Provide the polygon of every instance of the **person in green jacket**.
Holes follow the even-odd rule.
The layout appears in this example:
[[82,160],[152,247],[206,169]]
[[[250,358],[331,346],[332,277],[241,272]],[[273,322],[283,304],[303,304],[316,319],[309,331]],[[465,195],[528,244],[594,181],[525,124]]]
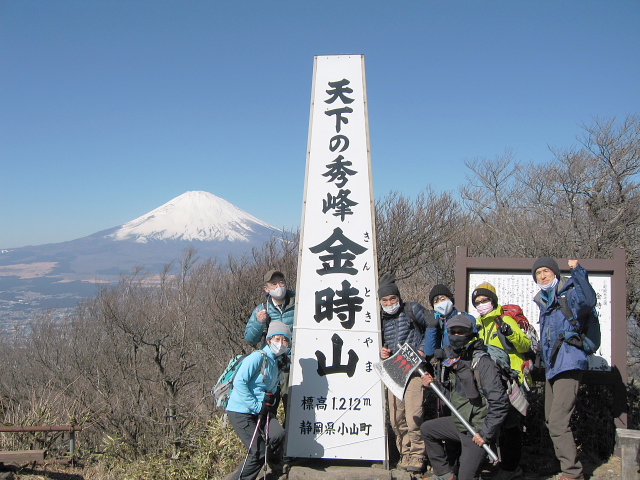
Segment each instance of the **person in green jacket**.
[[[489,283],[484,283],[475,288],[472,294],[472,303],[480,315],[476,320],[479,337],[488,345],[494,345],[506,351],[509,355],[511,368],[518,371],[521,383],[528,376],[523,370],[523,366],[526,360],[524,354],[531,349],[531,341],[518,325],[515,319],[503,314],[503,306],[499,305],[495,287]],[[500,469],[492,480],[510,480],[521,478],[523,473],[519,465],[522,452],[522,414],[510,405],[507,418],[502,426],[501,435],[499,440],[501,455]],[[527,378],[528,383],[532,380]]]

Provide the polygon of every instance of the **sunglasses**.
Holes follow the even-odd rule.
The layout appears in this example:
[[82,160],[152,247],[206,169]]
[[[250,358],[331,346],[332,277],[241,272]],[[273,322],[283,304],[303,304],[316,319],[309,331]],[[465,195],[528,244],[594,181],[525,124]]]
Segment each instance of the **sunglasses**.
[[461,327],[454,327],[449,329],[449,333],[455,335],[467,335],[471,333],[471,330],[467,328]]

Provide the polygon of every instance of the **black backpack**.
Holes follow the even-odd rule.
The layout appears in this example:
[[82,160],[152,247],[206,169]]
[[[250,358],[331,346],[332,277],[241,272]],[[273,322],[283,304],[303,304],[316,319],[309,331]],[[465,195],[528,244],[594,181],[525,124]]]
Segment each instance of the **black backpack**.
[[413,304],[416,302],[405,302],[403,305],[404,310],[407,315],[412,322],[411,328],[416,328],[423,336],[427,326],[421,324],[417,319],[413,311]]
[[563,341],[584,351],[589,355],[595,354],[601,345],[601,330],[599,320],[599,315],[595,307],[585,315],[579,318],[575,318],[565,295],[558,298],[561,311],[575,329],[575,331],[568,331],[562,332],[561,337],[557,339],[556,343],[553,348],[552,357],[554,357]]

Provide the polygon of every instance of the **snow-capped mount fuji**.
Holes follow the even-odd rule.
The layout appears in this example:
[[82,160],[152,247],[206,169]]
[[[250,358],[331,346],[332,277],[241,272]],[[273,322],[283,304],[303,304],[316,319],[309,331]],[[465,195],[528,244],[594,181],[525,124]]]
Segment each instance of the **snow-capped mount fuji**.
[[265,229],[272,233],[279,232],[279,230],[240,209],[229,202],[211,193],[202,191],[189,191],[179,196],[150,212],[121,226],[114,232],[106,236],[118,241],[127,240],[133,240],[137,243],[146,243],[153,240],[212,241],[249,242],[256,234],[263,233]]
[[152,275],[162,272],[169,263],[179,261],[188,247],[195,247],[200,262],[212,258],[224,262],[230,254],[239,255],[251,252],[252,248],[261,248],[269,239],[282,237],[282,231],[256,218],[221,198],[208,192],[192,191],[183,194],[150,212],[124,224],[75,240],[59,243],[0,250],[0,334],[15,323],[26,324],[29,318],[49,308],[73,308],[81,298],[95,295],[97,282],[117,282],[122,273],[128,274],[141,268]]
[[18,272],[20,268],[34,270],[34,265],[40,265],[38,277],[50,277],[65,281],[81,280],[88,281],[115,281],[121,272],[128,272],[140,266],[151,272],[161,271],[165,265],[181,258],[186,247],[194,247],[200,259],[213,258],[224,260],[231,254],[239,255],[250,252],[253,247],[260,248],[268,239],[282,237],[282,231],[238,208],[227,201],[211,193],[200,191],[189,191],[150,212],[122,225],[98,232],[82,238],[66,242],[12,249],[0,252],[0,279],[3,271]]

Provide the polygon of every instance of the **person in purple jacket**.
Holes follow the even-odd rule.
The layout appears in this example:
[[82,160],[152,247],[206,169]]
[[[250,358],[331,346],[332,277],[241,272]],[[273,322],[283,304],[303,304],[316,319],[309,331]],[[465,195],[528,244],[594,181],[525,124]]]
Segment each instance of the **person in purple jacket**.
[[[574,332],[581,327],[580,322],[595,307],[597,299],[596,294],[588,279],[588,272],[575,260],[567,261],[572,274],[569,278],[561,277],[559,266],[555,259],[544,256],[536,260],[532,269],[532,275],[540,290],[533,299],[540,309],[540,348],[546,371],[545,398],[545,419],[562,472],[560,480],[583,479],[584,475],[581,463],[577,457],[577,451],[570,424],[570,420],[575,407],[578,389],[583,373],[588,367],[588,355],[584,350],[563,340],[566,332]],[[565,313],[569,310],[562,305],[569,307],[573,317],[568,318]]]

